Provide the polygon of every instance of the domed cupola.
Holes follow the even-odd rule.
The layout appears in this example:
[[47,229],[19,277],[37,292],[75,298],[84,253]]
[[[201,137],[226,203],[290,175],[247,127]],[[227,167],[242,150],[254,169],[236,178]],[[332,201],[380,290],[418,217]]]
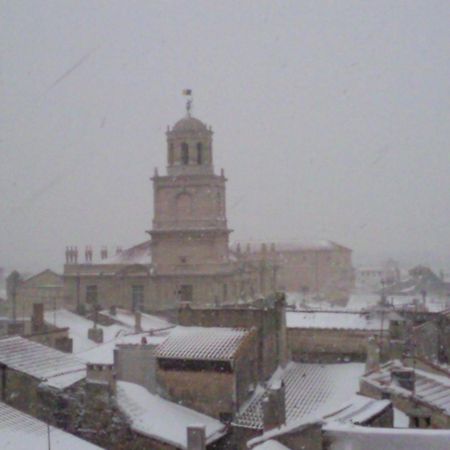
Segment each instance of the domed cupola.
[[213,133],[211,127],[208,128],[202,121],[196,118],[191,115],[191,100],[188,100],[186,116],[175,123],[172,129],[168,128],[167,133],[167,151],[168,175],[183,175],[208,174],[213,172],[212,137]]

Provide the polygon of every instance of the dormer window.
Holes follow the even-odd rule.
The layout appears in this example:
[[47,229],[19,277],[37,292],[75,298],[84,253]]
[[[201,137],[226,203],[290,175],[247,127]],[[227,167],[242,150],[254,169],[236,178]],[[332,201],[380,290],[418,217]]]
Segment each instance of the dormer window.
[[196,147],[197,149],[197,164],[201,165],[203,161],[203,153],[202,144],[203,143],[199,142]]
[[181,145],[181,161],[183,165],[188,165],[189,163],[189,147],[187,143],[183,142]]

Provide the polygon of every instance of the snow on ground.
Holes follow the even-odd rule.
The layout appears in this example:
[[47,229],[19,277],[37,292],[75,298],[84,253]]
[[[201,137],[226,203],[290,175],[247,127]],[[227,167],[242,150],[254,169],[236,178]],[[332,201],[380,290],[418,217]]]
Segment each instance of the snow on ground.
[[206,439],[208,444],[213,442],[225,434],[226,426],[217,420],[213,418],[164,399],[149,392],[143,387],[133,383],[117,381],[117,401],[120,409],[127,415],[131,422],[131,426],[134,431],[145,436],[157,439],[181,449],[187,449],[187,427],[194,425],[204,425],[206,429]]

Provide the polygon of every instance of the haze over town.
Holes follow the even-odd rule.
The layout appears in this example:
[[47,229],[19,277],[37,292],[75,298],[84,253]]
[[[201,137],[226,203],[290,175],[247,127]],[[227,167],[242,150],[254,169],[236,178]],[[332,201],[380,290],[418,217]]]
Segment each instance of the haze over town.
[[155,167],[165,168],[165,127],[185,115],[181,89],[192,88],[194,95],[193,115],[213,126],[216,171],[223,167],[229,180],[227,204],[229,224],[235,231],[230,239],[287,240],[333,239],[354,249],[354,261],[368,262],[391,256],[407,264],[424,263],[440,268],[448,267],[450,183],[449,171],[450,65],[450,10],[446,1],[362,2],[212,2],[1,2],[0,33],[2,66],[1,193],[0,264],[10,269],[39,270],[45,267],[62,268],[65,245],[126,246],[145,240],[152,218],[153,198],[149,179]]

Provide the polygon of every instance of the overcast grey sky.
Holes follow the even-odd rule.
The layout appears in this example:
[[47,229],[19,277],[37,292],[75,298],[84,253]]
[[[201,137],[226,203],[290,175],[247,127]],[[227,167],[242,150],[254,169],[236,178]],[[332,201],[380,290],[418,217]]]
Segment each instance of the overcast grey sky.
[[0,266],[38,269],[50,266],[61,268],[65,245],[130,245],[144,241],[152,220],[152,188],[149,178],[156,166],[165,171],[165,129],[184,114],[183,88],[194,89],[194,115],[213,126],[216,171],[223,167],[228,178],[228,220],[234,231],[232,238],[266,240],[329,238],[354,248],[356,259],[362,261],[383,255],[438,264],[450,263],[450,2],[446,1],[186,1],[1,1],[0,6],[1,91]]

